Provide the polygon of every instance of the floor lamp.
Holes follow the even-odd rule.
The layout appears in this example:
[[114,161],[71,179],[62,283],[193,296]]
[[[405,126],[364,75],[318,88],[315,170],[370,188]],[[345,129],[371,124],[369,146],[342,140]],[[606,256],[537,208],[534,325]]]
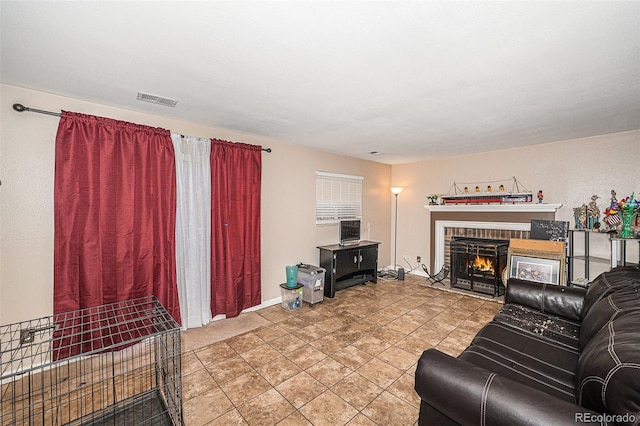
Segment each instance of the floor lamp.
[[397,270],[396,256],[397,252],[397,226],[398,220],[397,216],[398,210],[398,195],[402,192],[403,188],[404,187],[391,187],[391,191],[395,196],[395,220],[394,243],[394,263],[393,267],[396,272]]

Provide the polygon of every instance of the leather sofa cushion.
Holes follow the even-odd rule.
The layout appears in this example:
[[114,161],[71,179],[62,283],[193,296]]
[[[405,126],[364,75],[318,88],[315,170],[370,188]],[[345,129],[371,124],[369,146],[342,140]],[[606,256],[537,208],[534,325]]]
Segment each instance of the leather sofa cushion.
[[580,334],[580,324],[557,316],[548,315],[522,305],[512,304],[507,304],[495,315],[494,320],[528,332],[575,349],[578,347],[578,338]]
[[567,319],[579,322],[582,317],[583,303],[585,294],[585,290],[580,288],[571,288],[564,286],[537,283],[511,278],[508,281],[505,297],[505,304],[515,304],[529,307],[542,313],[560,316]]
[[[614,320],[607,322],[587,344],[580,356],[576,373],[576,402],[582,406],[598,412],[606,412],[621,416],[632,414],[637,422],[640,417],[640,350],[639,346],[640,326],[640,307],[636,309],[619,312]],[[621,424],[638,424],[633,422],[623,423]]]
[[[601,329],[621,315],[630,310],[640,310],[640,285],[635,286],[631,283],[629,285],[616,287],[614,291],[608,292],[607,296],[594,303],[582,322],[579,339],[579,347],[582,351],[590,341]],[[640,324],[639,322],[637,336],[640,340]]]
[[592,283],[589,287],[584,297],[583,307],[580,319],[584,319],[595,304],[609,295],[621,287],[633,286],[637,287],[640,286],[640,270],[636,267],[618,267],[606,272],[600,274]]
[[487,325],[477,334],[472,343],[459,357],[459,358],[513,380],[570,402],[574,402],[575,398],[574,385],[575,381],[574,372],[578,357],[578,352],[564,345],[558,344],[536,335],[504,324],[493,322]]

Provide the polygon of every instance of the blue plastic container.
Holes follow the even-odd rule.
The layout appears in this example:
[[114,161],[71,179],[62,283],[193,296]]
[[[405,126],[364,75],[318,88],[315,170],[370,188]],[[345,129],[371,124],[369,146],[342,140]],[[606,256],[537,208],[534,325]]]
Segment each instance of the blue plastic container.
[[295,266],[286,266],[286,286],[289,288],[295,288],[297,287],[298,269],[297,265],[293,265]]

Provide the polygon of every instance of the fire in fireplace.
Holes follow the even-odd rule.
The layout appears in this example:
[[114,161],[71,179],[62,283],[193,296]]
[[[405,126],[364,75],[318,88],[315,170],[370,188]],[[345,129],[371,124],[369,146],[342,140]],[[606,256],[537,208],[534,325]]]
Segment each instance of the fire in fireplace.
[[504,294],[504,284],[502,280],[502,273],[506,265],[509,240],[484,239],[461,237],[454,237],[450,245],[451,285],[455,287],[498,296]]

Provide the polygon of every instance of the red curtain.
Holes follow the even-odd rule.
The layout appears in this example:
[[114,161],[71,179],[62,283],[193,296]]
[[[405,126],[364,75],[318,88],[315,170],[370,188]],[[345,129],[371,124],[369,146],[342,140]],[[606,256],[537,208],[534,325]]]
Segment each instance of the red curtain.
[[260,243],[261,159],[261,147],[212,139],[211,160],[212,200],[211,225],[212,230],[211,299],[212,315],[224,314],[228,317],[236,317],[243,309],[261,304]]
[[177,293],[175,256],[175,214],[176,194],[174,153],[169,131],[110,119],[63,111],[56,138],[54,201],[55,232],[54,253],[54,314],[153,295],[158,299],[176,321],[181,322]]

